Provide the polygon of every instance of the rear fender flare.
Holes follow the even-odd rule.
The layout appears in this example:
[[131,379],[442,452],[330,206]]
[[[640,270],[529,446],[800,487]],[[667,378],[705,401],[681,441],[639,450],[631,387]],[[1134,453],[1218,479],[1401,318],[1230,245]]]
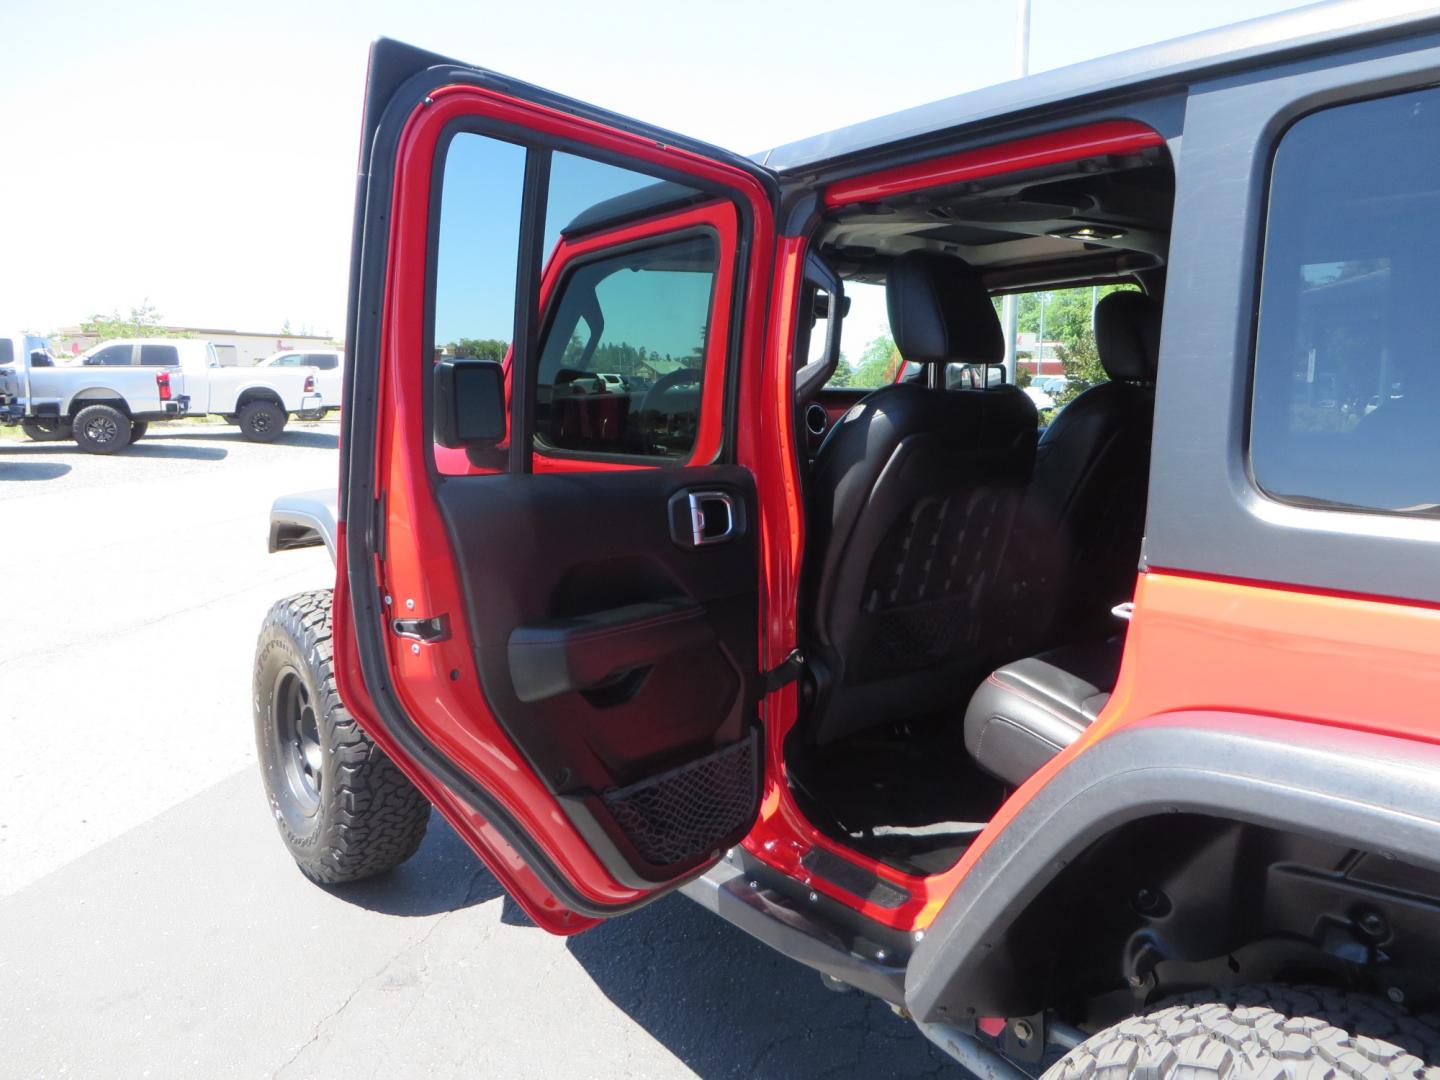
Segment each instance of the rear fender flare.
[[1440,745],[1294,720],[1222,712],[1184,712],[1144,720],[1101,738],[1049,778],[975,862],[925,933],[907,968],[906,1006],[921,1022],[958,1022],[980,1015],[1003,1015],[1001,976],[983,962],[1023,911],[1075,857],[1110,832],[1138,819],[1173,813],[1197,814],[1289,831],[1374,852],[1432,870],[1440,870]]

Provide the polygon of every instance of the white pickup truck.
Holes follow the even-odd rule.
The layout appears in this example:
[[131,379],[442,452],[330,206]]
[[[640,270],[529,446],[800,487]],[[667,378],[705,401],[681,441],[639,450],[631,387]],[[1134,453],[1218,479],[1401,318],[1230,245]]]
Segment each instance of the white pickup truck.
[[187,413],[182,372],[171,363],[171,354],[147,354],[143,364],[97,368],[58,367],[45,337],[23,334],[0,334],[0,423],[19,424],[31,439],[45,441],[73,438],[82,449],[92,453],[112,453],[144,434],[150,420],[174,419]]
[[0,357],[9,356],[9,363],[0,364],[0,392],[7,395],[0,422],[20,423],[28,436],[38,441],[73,438],[82,449],[96,453],[115,452],[144,434],[150,421],[214,413],[237,425],[250,441],[270,442],[281,434],[291,413],[312,413],[325,408],[314,368],[257,369],[221,367],[212,343],[198,339],[143,338],[106,341],[83,353],[75,364],[56,366],[44,339],[27,334],[0,338]]
[[164,355],[181,371],[189,416],[219,414],[228,422],[239,426],[246,439],[269,443],[281,434],[291,413],[317,414],[328,406],[318,389],[318,373],[314,367],[261,368],[249,367],[223,367],[212,343],[197,339],[139,338],[103,342],[80,356],[84,367],[140,365],[157,362]]

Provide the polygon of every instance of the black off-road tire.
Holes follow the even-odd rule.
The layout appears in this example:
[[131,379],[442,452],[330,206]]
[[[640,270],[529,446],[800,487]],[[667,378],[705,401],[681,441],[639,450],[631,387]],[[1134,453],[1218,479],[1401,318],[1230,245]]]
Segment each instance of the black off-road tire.
[[314,881],[329,884],[355,881],[391,870],[415,853],[424,838],[430,814],[429,802],[369,738],[340,701],[334,676],[331,640],[331,590],[320,590],[294,595],[275,604],[264,619],[257,645],[252,692],[257,751],[269,804],[280,833],[301,871]]
[[24,434],[32,441],[41,442],[59,441],[71,438],[71,426],[69,421],[62,421],[57,418],[53,419],[43,420],[32,418],[21,419],[20,425]]
[[278,404],[267,400],[250,401],[240,408],[236,415],[236,422],[245,438],[251,441],[269,443],[278,438],[283,431],[288,420],[288,415]]
[[1440,1030],[1383,999],[1321,988],[1260,985],[1227,990],[1202,991],[1176,998],[1092,1036],[1046,1071],[1042,1080],[1124,1080],[1133,1076],[1155,1080],[1221,1080],[1440,1080]]
[[124,412],[108,404],[95,404],[80,409],[74,417],[71,430],[75,443],[85,452],[96,454],[110,454],[122,449],[129,444],[131,437],[131,420]]
[[149,421],[132,421],[130,441],[133,442],[137,441],[145,435],[149,427]]

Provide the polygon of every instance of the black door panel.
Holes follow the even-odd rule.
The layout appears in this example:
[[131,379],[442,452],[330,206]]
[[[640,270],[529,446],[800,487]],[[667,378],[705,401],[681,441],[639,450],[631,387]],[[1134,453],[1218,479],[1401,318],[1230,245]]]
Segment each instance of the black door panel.
[[[746,833],[756,811],[758,754],[750,739],[758,717],[758,573],[753,478],[737,465],[694,468],[452,478],[439,484],[438,503],[460,565],[480,680],[492,713],[619,879],[645,883],[673,879],[689,862],[698,867]],[[739,512],[728,536],[697,546],[676,533],[672,509],[690,493],[729,495]]]

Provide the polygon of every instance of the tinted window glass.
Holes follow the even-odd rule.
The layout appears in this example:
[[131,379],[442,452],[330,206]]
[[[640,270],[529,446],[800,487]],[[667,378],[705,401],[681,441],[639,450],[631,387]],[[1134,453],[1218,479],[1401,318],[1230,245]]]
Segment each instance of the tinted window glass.
[[144,366],[178,366],[179,362],[178,349],[171,345],[142,345],[140,349],[140,363]]
[[712,234],[701,233],[581,264],[565,278],[542,346],[536,390],[536,438],[541,447],[683,458],[694,446],[698,425],[710,304],[718,259],[718,245]]
[[303,356],[299,354],[288,354],[277,358],[271,362],[271,366],[280,367],[294,367],[303,366],[305,362]]
[[7,364],[14,363],[15,358],[12,339],[0,337],[0,364]]
[[122,366],[132,364],[133,348],[129,345],[115,345],[104,348],[93,354],[85,361],[86,365],[111,366]]
[[337,358],[334,354],[326,353],[306,354],[305,362],[321,370],[333,370],[338,366],[338,362]]
[[1302,119],[1283,137],[1274,160],[1262,281],[1250,439],[1251,464],[1257,485],[1273,497],[1298,503],[1408,513],[1436,513],[1440,508],[1440,355],[1430,332],[1435,280],[1440,270],[1440,91],[1429,90],[1329,109]]

